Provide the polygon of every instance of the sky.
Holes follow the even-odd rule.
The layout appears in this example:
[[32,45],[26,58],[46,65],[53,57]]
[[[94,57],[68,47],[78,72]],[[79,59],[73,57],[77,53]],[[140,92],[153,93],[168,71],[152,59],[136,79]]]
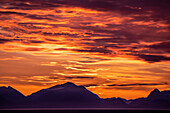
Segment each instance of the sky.
[[170,15],[169,0],[1,0],[0,3],[0,86],[11,86],[13,87],[25,95],[28,95],[39,90],[67,82],[71,82],[85,87],[102,98],[120,97],[128,99],[132,99],[142,97],[146,97],[154,88],[158,88],[160,90],[170,90]]

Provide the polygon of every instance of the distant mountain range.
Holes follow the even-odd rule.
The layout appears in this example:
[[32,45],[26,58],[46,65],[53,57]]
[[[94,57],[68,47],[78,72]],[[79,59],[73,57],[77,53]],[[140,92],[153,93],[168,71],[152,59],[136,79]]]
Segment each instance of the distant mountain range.
[[154,89],[148,96],[149,97],[135,99],[133,100],[128,100],[121,98],[111,98],[103,99],[99,97],[95,94],[91,92],[84,87],[82,86],[78,86],[70,82],[61,85],[57,85],[46,89],[43,89],[32,94],[28,96],[25,96],[18,91],[11,87],[10,86],[6,87],[0,87],[0,109],[7,108],[170,108],[170,91],[161,91],[161,93],[158,89]]

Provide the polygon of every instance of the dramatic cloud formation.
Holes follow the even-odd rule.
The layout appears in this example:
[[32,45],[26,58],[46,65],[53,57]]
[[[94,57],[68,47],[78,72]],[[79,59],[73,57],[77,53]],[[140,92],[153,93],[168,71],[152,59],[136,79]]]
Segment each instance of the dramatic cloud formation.
[[[13,85],[22,90],[24,94],[28,94],[39,89],[66,82],[73,82],[79,85],[85,86],[90,90],[98,94],[102,97],[107,97],[116,96],[111,94],[115,93],[126,98],[145,96],[148,90],[156,87],[162,90],[168,89],[170,80],[169,78],[170,64],[169,66],[170,58],[170,18],[169,14],[170,10],[169,6],[170,4],[169,0],[114,0],[28,0],[1,0],[0,5],[0,85]],[[121,92],[128,89],[129,93],[136,90],[136,95],[125,95]],[[30,92],[26,92],[22,85],[31,86]],[[110,84],[115,85],[114,88]]]

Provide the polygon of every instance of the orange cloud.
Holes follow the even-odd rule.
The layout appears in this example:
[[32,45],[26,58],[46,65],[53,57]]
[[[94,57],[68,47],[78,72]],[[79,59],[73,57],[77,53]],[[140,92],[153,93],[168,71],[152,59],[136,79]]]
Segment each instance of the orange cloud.
[[[0,84],[5,85],[13,85],[22,90],[27,95],[36,90],[69,81],[73,82],[79,85],[83,85],[103,97],[121,96],[127,98],[133,98],[146,95],[148,91],[153,88],[165,89],[169,89],[169,62],[170,58],[169,49],[169,19],[165,4],[154,2],[152,5],[153,0],[145,2],[142,2],[143,6],[139,6],[139,4],[134,1],[132,3],[127,0],[123,2],[115,0],[114,1],[102,0],[98,1],[94,0],[88,0],[84,1],[78,0],[71,1],[67,0],[61,1],[50,1],[36,0],[26,1],[19,0],[15,2],[12,0],[2,0],[0,4],[0,71],[1,77]],[[164,85],[140,85],[147,83],[167,83]],[[114,87],[108,86],[110,84],[118,84]],[[29,88],[29,93],[24,88],[25,86]],[[127,85],[132,85],[130,86],[119,86],[122,84]],[[157,7],[161,7],[158,11]],[[123,94],[125,90],[127,93]]]

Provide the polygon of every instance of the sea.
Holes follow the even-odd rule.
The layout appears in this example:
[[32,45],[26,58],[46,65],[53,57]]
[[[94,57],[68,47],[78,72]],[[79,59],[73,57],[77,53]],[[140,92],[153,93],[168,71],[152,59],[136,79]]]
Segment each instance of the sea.
[[24,108],[18,109],[19,108],[15,109],[0,109],[0,113],[145,113],[147,112],[152,113],[156,113],[154,112],[159,113],[157,112],[164,113],[170,113],[170,109],[154,108]]

